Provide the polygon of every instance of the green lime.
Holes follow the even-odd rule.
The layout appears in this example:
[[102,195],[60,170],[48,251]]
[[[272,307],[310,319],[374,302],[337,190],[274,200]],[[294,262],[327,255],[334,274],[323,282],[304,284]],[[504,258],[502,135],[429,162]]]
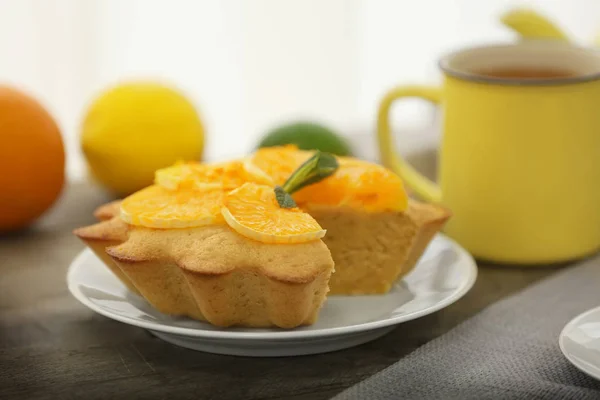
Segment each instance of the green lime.
[[279,146],[287,144],[296,144],[300,149],[307,150],[318,150],[341,156],[347,156],[351,155],[351,149],[347,142],[340,136],[335,133],[330,129],[320,124],[309,122],[295,122],[278,127],[269,132],[259,143],[259,147],[266,147]]

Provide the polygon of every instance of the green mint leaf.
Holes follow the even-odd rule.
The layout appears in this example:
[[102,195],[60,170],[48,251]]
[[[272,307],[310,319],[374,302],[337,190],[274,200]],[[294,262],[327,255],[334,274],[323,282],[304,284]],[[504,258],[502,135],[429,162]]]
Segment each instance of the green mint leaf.
[[314,155],[302,164],[288,179],[283,186],[283,190],[289,194],[291,194],[299,190],[304,187],[318,182],[333,174],[337,170],[338,166],[336,158],[332,155],[328,153],[324,153],[317,151]]
[[284,190],[281,186],[276,186],[274,190],[275,192],[275,196],[278,203],[281,208],[293,208],[297,207],[297,206],[291,195]]
[[328,153],[321,153],[319,159],[317,167],[320,172],[320,174],[326,177],[331,175],[337,170],[339,166],[336,158],[332,155]]

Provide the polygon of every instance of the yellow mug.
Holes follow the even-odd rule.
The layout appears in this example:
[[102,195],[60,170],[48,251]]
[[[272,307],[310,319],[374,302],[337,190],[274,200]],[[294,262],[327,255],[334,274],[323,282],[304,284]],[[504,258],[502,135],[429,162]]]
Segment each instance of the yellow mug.
[[[454,215],[444,231],[467,248],[477,258],[501,263],[536,264],[561,262],[587,256],[600,249],[600,55],[598,51],[550,41],[525,41],[517,44],[481,47],[462,50],[444,57],[439,63],[445,77],[443,87],[415,86],[398,87],[389,91],[381,101],[378,116],[378,140],[382,162],[402,177],[406,185],[424,200],[441,203],[449,208]],[[422,176],[399,156],[395,149],[389,121],[389,111],[394,101],[406,97],[419,97],[441,105],[444,113],[438,177],[439,185]],[[541,74],[537,78],[518,77],[518,70]]]

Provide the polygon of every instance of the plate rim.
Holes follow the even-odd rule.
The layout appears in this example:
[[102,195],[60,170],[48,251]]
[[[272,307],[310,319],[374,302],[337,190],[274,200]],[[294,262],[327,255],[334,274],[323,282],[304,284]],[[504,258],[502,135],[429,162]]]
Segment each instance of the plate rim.
[[73,283],[72,276],[75,270],[83,264],[85,258],[89,256],[98,257],[88,248],[83,249],[73,260],[69,266],[66,278],[69,291],[78,301],[95,312],[108,318],[124,323],[146,329],[183,336],[215,339],[250,340],[272,340],[303,339],[318,338],[351,334],[388,327],[423,317],[445,308],[459,300],[473,287],[478,275],[478,271],[476,263],[472,256],[462,247],[444,234],[438,233],[433,240],[447,241],[452,250],[459,254],[459,262],[465,264],[465,269],[469,274],[460,287],[451,295],[432,306],[404,315],[342,327],[325,328],[317,330],[291,330],[248,332],[213,330],[207,330],[196,328],[168,326],[158,322],[141,321],[133,318],[112,313],[98,306],[80,291],[78,285]]
[[[600,375],[590,371],[585,365],[581,363],[568,352],[565,348],[565,344],[566,332],[574,327],[579,322],[583,319],[587,317],[591,314],[600,313],[600,306],[598,306],[587,310],[581,313],[574,317],[564,326],[559,335],[558,341],[559,347],[564,357],[575,367],[582,372],[596,379],[600,380]],[[597,367],[600,369],[600,366]]]

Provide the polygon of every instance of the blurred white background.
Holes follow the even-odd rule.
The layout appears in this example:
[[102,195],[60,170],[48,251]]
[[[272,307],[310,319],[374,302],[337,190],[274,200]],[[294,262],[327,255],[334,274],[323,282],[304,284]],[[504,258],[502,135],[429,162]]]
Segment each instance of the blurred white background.
[[[184,91],[196,105],[206,125],[208,145],[206,151],[212,158],[243,153],[254,147],[262,134],[277,123],[300,118],[319,120],[346,134],[372,134],[378,98],[392,85],[406,83],[436,83],[440,81],[435,62],[441,54],[465,45],[515,40],[514,35],[499,23],[500,15],[513,6],[528,6],[551,18],[582,44],[591,44],[600,29],[600,0],[547,0],[525,1],[491,0],[327,0],[228,0],[222,1],[174,0],[0,0],[0,14],[5,16],[0,27],[1,81],[22,87],[42,101],[58,120],[63,132],[68,154],[68,171],[72,180],[85,176],[85,169],[78,143],[79,125],[87,105],[99,91],[122,79],[156,78],[170,82]],[[431,107],[417,102],[398,106],[394,116],[397,127],[426,126],[432,117]],[[402,144],[436,141],[434,133],[421,136],[400,135]]]

